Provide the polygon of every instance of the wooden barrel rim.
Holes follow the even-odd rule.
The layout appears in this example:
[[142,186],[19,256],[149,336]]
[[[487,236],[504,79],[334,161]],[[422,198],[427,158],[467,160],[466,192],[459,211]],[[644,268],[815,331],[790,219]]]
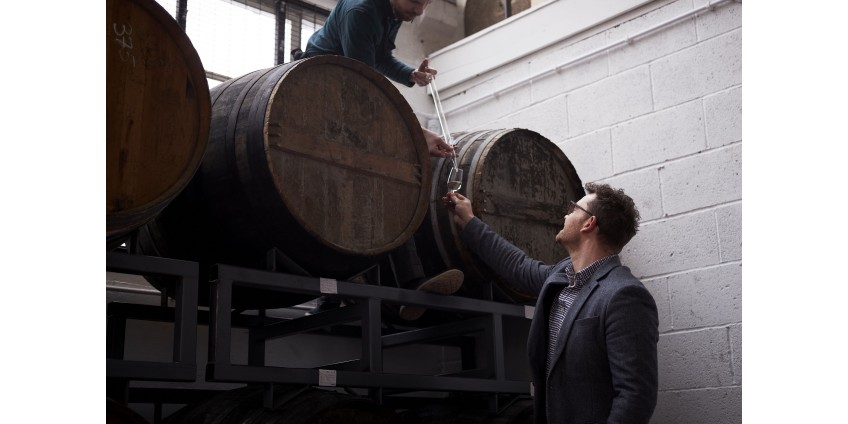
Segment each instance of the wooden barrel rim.
[[[177,24],[173,17],[153,0],[125,0],[148,14],[152,21],[158,23],[158,29],[162,30],[180,53],[179,58],[185,62],[188,74],[195,85],[193,89],[196,99],[194,103],[197,113],[195,117],[196,141],[189,160],[177,179],[156,197],[129,209],[110,211],[107,192],[107,237],[119,235],[141,226],[148,222],[172,200],[176,197],[190,180],[199,167],[208,138],[211,115],[211,105],[208,85],[200,57],[186,34]],[[189,66],[196,63],[201,66]],[[107,32],[110,25],[107,21]],[[109,221],[113,221],[111,226]]]
[[[474,157],[470,161],[466,161],[465,158],[472,146],[483,142],[487,146],[491,146],[491,141],[503,131],[476,131],[460,135],[460,141],[461,145],[457,155],[457,166],[461,167],[467,163],[469,168],[465,175],[464,189],[465,195],[472,203],[472,208],[474,205],[474,191],[469,189],[475,185],[471,183],[474,175],[477,171],[477,161],[482,149],[476,149]],[[440,254],[448,267],[455,267],[458,265],[453,262],[441,237],[436,237],[435,242]],[[459,253],[463,263],[475,263],[470,254],[465,250],[460,250]],[[431,223],[435,229],[440,226],[437,214],[433,213],[431,216]],[[459,235],[456,226],[450,225],[450,231],[454,239],[458,239]],[[442,159],[440,163],[441,169],[445,169],[445,162],[450,159]],[[479,137],[487,133],[490,133],[480,142]],[[433,196],[433,200],[439,197]],[[434,195],[436,188],[434,184]]]

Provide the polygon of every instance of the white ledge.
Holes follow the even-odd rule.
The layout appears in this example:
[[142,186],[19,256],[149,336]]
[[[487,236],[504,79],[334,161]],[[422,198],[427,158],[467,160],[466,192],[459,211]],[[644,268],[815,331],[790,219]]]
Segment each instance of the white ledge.
[[431,54],[431,66],[439,71],[438,78],[439,90],[445,90],[528,55],[546,48],[572,36],[654,0],[555,0],[548,3],[535,7],[509,18]]

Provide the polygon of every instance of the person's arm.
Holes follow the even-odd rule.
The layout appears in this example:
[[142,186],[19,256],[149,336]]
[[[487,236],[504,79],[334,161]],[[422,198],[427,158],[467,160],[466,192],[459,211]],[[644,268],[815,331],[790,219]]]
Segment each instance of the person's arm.
[[444,199],[446,206],[454,213],[454,222],[461,228],[460,239],[486,264],[517,287],[535,295],[539,294],[546,279],[554,267],[532,258],[498,234],[482,221],[473,215],[471,204],[467,198],[458,193],[449,193]]
[[411,87],[415,84],[412,79],[412,76],[416,69],[405,64],[397,59],[393,55],[389,55],[387,58],[381,61],[376,64],[376,69],[380,71],[385,76],[399,83],[408,87]]
[[658,379],[657,358],[658,324],[657,308],[651,294],[642,286],[628,286],[616,293],[609,302],[605,328],[606,345],[615,396],[607,423],[648,423],[653,412],[657,401]]

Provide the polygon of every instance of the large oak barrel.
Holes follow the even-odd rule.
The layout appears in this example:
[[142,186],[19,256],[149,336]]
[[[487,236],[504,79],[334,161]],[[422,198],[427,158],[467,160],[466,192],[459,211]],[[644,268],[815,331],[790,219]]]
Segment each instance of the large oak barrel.
[[[464,22],[465,36],[467,37],[491,26],[507,18],[505,11],[505,3],[501,0],[469,0],[465,3],[464,18]],[[515,15],[530,8],[532,2],[529,0],[510,0],[511,16]]]
[[425,217],[430,194],[431,174],[429,154],[420,126],[410,106],[394,86],[380,74],[361,62],[338,56],[318,56],[254,72],[224,83],[212,89],[212,117],[209,143],[200,168],[185,190],[152,222],[139,231],[139,246],[142,253],[203,262],[263,268],[268,251],[280,252],[296,270],[315,276],[346,279],[376,263],[383,255],[410,239]]
[[188,183],[199,166],[207,141],[210,122],[210,103],[209,90],[200,58],[185,33],[168,13],[153,0],[106,0],[106,228],[107,248],[116,247],[133,231],[155,217]]
[[[577,200],[585,194],[582,184],[572,164],[558,146],[534,131],[515,128],[454,134],[458,148],[458,166],[464,170],[465,181],[459,192],[470,199],[474,214],[511,242],[534,258],[550,264],[558,262],[566,256],[564,249],[555,240],[555,236],[563,224],[564,207],[569,200]],[[428,217],[416,237],[416,243],[429,275],[447,268],[458,268],[465,272],[465,282],[459,294],[477,298],[485,297],[488,285],[493,284],[494,300],[516,303],[528,303],[536,299],[533,295],[521,291],[496,274],[470,251],[459,238],[458,231],[441,199],[447,191],[447,177],[452,164],[451,160],[434,159],[432,191]]]
[[334,423],[357,424],[392,424],[398,422],[394,412],[383,407],[370,399],[321,389],[291,386],[275,385],[273,408],[267,408],[263,405],[264,387],[252,386],[231,390],[216,396],[204,402],[187,406],[168,419],[168,424],[327,424]]

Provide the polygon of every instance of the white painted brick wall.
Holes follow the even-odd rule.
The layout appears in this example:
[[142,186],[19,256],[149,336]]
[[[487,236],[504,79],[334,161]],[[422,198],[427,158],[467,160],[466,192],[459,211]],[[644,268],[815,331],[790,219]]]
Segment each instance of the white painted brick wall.
[[636,276],[642,278],[714,265],[719,263],[717,230],[713,211],[706,211],[654,222],[648,222],[641,225],[638,233],[623,250],[621,255],[624,263],[629,265]]
[[654,424],[709,424],[742,423],[742,391],[741,387],[731,387],[729,388],[714,388],[695,390],[660,392],[657,407],[650,423]]
[[562,130],[562,126],[566,124],[566,99],[564,94],[547,100],[524,109],[520,109],[518,112],[477,127],[476,129],[519,128],[527,128],[537,132],[552,142],[555,143],[565,139],[566,135]]
[[640,213],[641,222],[652,221],[660,218],[664,215],[662,205],[662,194],[658,169],[653,167],[630,173],[624,176],[610,178],[605,180],[604,182],[616,188],[620,188],[633,198],[636,205]]
[[[617,73],[635,66],[648,63],[658,58],[690,46],[698,42],[694,20],[689,19],[653,33],[647,34],[631,43],[611,51],[609,57],[611,74]],[[678,1],[634,19],[611,29],[607,32],[608,43],[614,43],[624,40],[630,36],[657,24],[686,12],[692,7],[686,2]]]
[[711,94],[721,90],[741,84],[742,71],[741,67],[742,51],[741,29],[705,41],[655,62],[650,65],[652,78],[655,106],[658,110]]
[[730,326],[729,328],[731,347],[731,356],[732,354],[731,362],[734,379],[734,383],[741,385],[742,383],[742,324]]
[[674,333],[661,336],[658,344],[659,366],[659,390],[677,390],[727,386],[733,383],[732,368],[730,362],[730,346],[728,328],[720,327]]
[[613,173],[612,153],[611,146],[610,133],[609,129],[604,129],[577,137],[569,139],[558,144],[575,167],[582,182],[596,181]]
[[695,153],[704,149],[706,144],[704,132],[703,108],[700,101],[692,101],[655,113],[625,122],[612,128],[613,159],[615,172],[619,173],[653,164],[661,163]]
[[[708,13],[700,15],[696,18],[698,38],[700,40],[705,40],[732,30],[742,27],[742,7],[741,2],[725,4],[721,7],[715,9],[712,13]],[[710,0],[694,0],[694,7],[701,7],[707,4]]]
[[717,222],[721,262],[735,261],[742,259],[742,207],[741,203],[737,203],[716,210],[716,218]]
[[727,147],[710,151],[666,164],[660,172],[663,195],[664,210],[667,214],[672,215],[741,199],[741,143]]
[[673,329],[683,329],[716,326],[741,322],[742,316],[741,271],[741,263],[731,263],[711,268],[699,269],[667,277],[669,290],[672,323]]
[[[477,128],[484,128],[491,129],[494,121],[509,114],[532,106],[531,95],[525,85],[524,89],[520,88],[510,91],[504,95],[470,109],[464,109],[452,114],[448,121],[449,128],[453,131],[468,131]],[[465,102],[474,100],[480,96],[477,91],[471,90],[475,93],[465,93],[447,102],[443,101],[443,107],[448,110],[459,101]],[[489,84],[490,89],[496,88],[498,84]],[[460,123],[458,127],[454,125],[454,122]]]
[[643,279],[642,281],[653,297],[656,303],[658,311],[658,319],[659,323],[658,328],[660,333],[666,333],[672,330],[671,306],[668,291],[668,280],[665,278],[657,278],[653,279]]
[[610,77],[581,89],[569,93],[568,98],[569,136],[576,136],[640,116],[652,111],[651,81],[648,66],[643,66]]
[[723,146],[731,143],[741,141],[742,137],[742,91],[741,87],[734,87],[732,89],[708,96],[704,97],[704,109],[706,125],[706,129],[707,147],[711,148]]
[[[609,76],[608,61],[605,55],[591,57],[569,66],[556,73],[530,81],[533,101],[539,101],[559,93],[568,92],[580,87],[586,86]],[[601,48],[607,44],[606,36],[602,33],[569,45],[556,47],[545,53],[533,56],[529,62],[528,75],[535,75],[552,69],[572,59],[585,54],[593,50]]]

